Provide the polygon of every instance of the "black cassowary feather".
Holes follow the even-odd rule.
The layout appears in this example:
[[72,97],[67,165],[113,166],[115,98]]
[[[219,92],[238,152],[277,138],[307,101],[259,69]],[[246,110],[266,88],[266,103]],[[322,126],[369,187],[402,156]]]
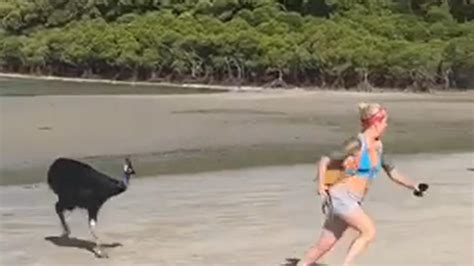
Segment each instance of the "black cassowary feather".
[[[65,220],[63,212],[66,210],[72,210],[77,207],[86,209],[88,213],[91,232],[98,242],[98,238],[94,231],[95,224],[97,220],[97,215],[99,210],[106,200],[125,191],[127,188],[130,176],[135,173],[130,160],[126,158],[123,171],[124,179],[120,181],[110,177],[94,169],[88,165],[78,161],[66,158],[59,158],[50,166],[47,176],[47,181],[50,187],[58,197],[58,201],[56,204],[56,211],[59,217],[64,231],[63,235],[67,236],[71,233]],[[99,244],[97,244],[99,248],[98,255],[102,255]]]

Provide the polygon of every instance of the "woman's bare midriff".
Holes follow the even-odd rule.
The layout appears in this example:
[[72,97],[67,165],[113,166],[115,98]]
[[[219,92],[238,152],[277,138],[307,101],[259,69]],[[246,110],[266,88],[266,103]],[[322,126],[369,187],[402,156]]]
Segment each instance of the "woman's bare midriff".
[[352,193],[361,197],[362,197],[366,194],[368,187],[369,183],[368,178],[365,177],[351,176],[342,180],[338,183],[335,185],[335,189],[339,188],[339,187],[347,189]]

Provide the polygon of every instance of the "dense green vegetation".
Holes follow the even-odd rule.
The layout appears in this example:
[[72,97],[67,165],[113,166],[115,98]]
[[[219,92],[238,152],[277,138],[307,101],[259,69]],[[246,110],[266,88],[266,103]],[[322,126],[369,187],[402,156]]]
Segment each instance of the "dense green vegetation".
[[468,0],[0,0],[0,71],[34,74],[119,79],[236,84],[292,85],[370,89],[374,86],[426,90],[432,88],[474,88],[474,1]]

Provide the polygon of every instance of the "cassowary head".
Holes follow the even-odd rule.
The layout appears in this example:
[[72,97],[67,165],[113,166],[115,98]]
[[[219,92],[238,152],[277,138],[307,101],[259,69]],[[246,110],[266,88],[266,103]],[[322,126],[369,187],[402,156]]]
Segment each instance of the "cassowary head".
[[129,180],[131,176],[136,174],[131,162],[129,158],[126,158],[125,161],[123,168],[124,180],[125,185],[128,185],[129,181]]

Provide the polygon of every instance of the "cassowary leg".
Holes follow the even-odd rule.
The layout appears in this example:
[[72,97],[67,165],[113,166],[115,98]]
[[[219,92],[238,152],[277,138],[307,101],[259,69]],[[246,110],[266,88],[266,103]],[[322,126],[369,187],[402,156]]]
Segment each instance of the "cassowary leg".
[[90,231],[95,240],[96,246],[94,250],[97,256],[103,258],[107,258],[108,256],[107,254],[102,248],[101,242],[96,232],[96,231],[97,211],[93,210],[89,210],[89,225]]
[[64,237],[68,237],[70,234],[70,230],[65,220],[64,213],[64,208],[60,202],[61,201],[58,201],[55,206],[56,212],[59,217],[63,230],[62,236]]

